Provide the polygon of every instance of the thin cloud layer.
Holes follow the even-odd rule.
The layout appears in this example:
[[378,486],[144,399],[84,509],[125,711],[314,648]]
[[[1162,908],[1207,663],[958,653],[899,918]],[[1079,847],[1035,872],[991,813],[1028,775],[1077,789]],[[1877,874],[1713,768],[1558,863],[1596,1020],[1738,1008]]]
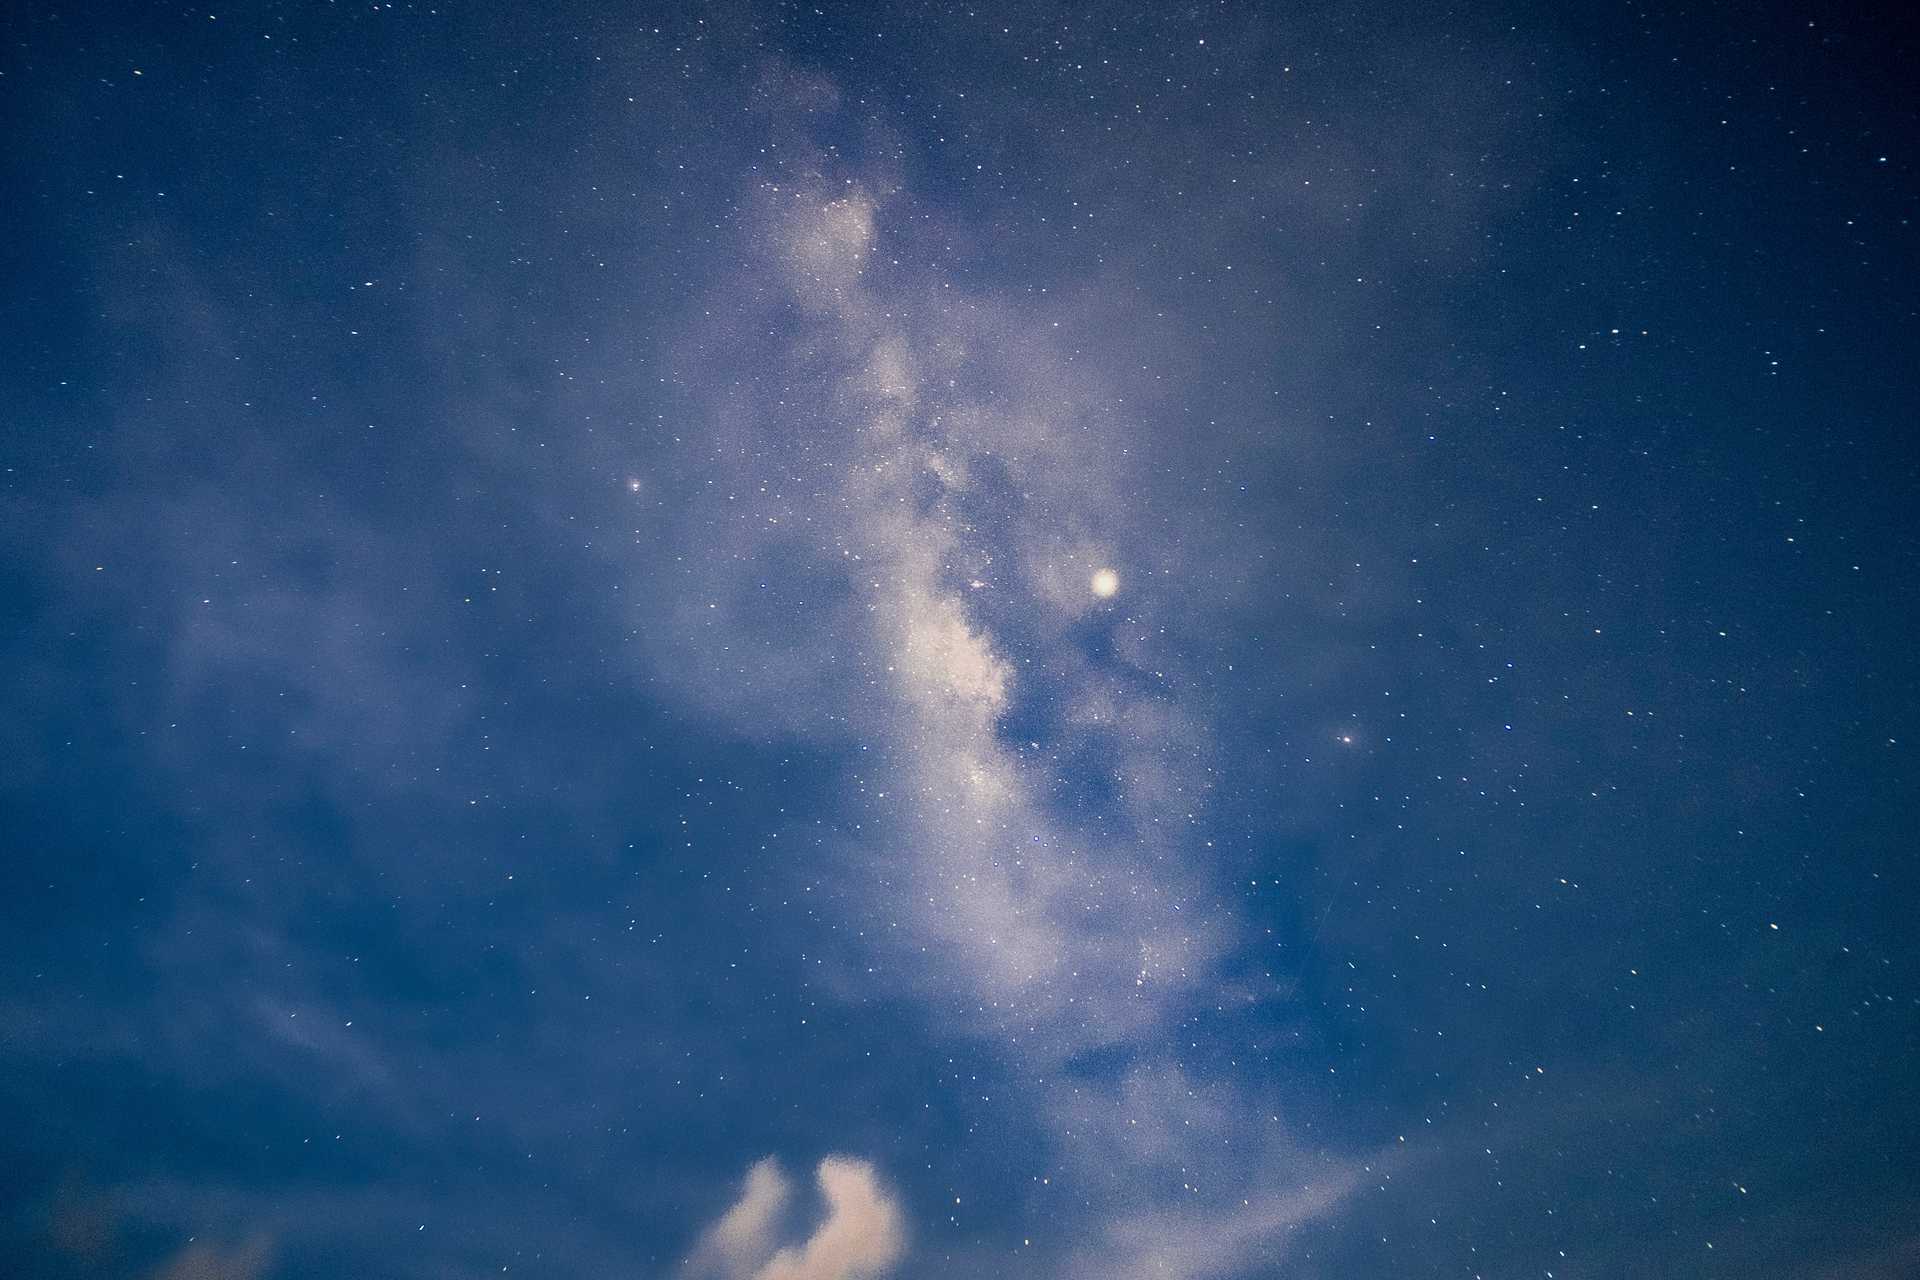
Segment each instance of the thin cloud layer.
[[152,1273],[151,1280],[257,1280],[267,1274],[272,1260],[272,1251],[265,1239],[258,1238],[230,1246],[201,1242],[192,1243],[182,1248]]

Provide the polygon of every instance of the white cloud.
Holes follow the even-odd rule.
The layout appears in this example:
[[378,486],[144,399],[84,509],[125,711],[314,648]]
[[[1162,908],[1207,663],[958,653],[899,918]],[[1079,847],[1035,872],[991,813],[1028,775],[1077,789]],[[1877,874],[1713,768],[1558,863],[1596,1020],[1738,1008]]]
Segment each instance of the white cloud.
[[687,1270],[690,1275],[728,1278],[750,1276],[777,1249],[777,1234],[792,1194],[791,1183],[772,1157],[757,1162],[749,1171],[739,1199],[701,1238],[689,1260]]
[[754,1280],[862,1280],[883,1275],[901,1257],[905,1247],[904,1221],[891,1196],[885,1191],[872,1167],[863,1161],[832,1156],[819,1164],[816,1177],[828,1204],[827,1218],[803,1244],[783,1248],[755,1274]]
[[704,1280],[880,1280],[904,1254],[906,1243],[905,1221],[895,1201],[868,1162],[839,1156],[822,1159],[815,1176],[825,1204],[825,1217],[805,1240],[781,1246],[777,1238],[789,1214],[793,1187],[774,1159],[763,1159],[750,1170],[739,1199],[702,1237],[687,1265],[686,1275]]

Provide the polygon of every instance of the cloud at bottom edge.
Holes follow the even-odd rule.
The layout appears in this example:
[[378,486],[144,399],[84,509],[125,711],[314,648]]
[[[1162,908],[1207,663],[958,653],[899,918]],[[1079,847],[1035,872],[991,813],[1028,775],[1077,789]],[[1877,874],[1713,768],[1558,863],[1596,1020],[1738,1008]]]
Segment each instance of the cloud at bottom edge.
[[793,1184],[774,1158],[762,1159],[749,1170],[736,1201],[702,1235],[681,1273],[686,1280],[879,1280],[902,1258],[906,1248],[906,1224],[896,1200],[870,1162],[846,1156],[828,1156],[818,1164],[815,1176],[826,1209],[825,1216],[803,1240],[781,1244],[782,1229],[791,1219]]

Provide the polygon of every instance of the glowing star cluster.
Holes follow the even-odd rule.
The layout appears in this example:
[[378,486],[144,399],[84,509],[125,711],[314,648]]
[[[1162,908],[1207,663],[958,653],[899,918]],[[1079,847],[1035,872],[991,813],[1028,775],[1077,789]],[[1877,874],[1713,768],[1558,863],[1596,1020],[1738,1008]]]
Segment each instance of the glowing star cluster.
[[1115,596],[1119,590],[1120,582],[1117,572],[1108,566],[1097,570],[1091,577],[1090,586],[1094,595],[1101,599],[1109,599]]

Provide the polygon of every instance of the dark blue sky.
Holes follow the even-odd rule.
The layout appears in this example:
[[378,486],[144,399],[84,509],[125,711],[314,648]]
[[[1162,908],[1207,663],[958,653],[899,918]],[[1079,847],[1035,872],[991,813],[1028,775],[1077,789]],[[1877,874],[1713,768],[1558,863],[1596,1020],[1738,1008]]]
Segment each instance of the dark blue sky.
[[1920,474],[1911,21],[1857,6],[1671,14],[1629,6],[782,4],[14,8],[1,28],[0,414],[0,836],[0,1268],[18,1276],[217,1280],[513,1275],[652,1280],[1238,1280],[1255,1277],[1900,1277],[1920,1274],[1920,978],[1914,957]]

